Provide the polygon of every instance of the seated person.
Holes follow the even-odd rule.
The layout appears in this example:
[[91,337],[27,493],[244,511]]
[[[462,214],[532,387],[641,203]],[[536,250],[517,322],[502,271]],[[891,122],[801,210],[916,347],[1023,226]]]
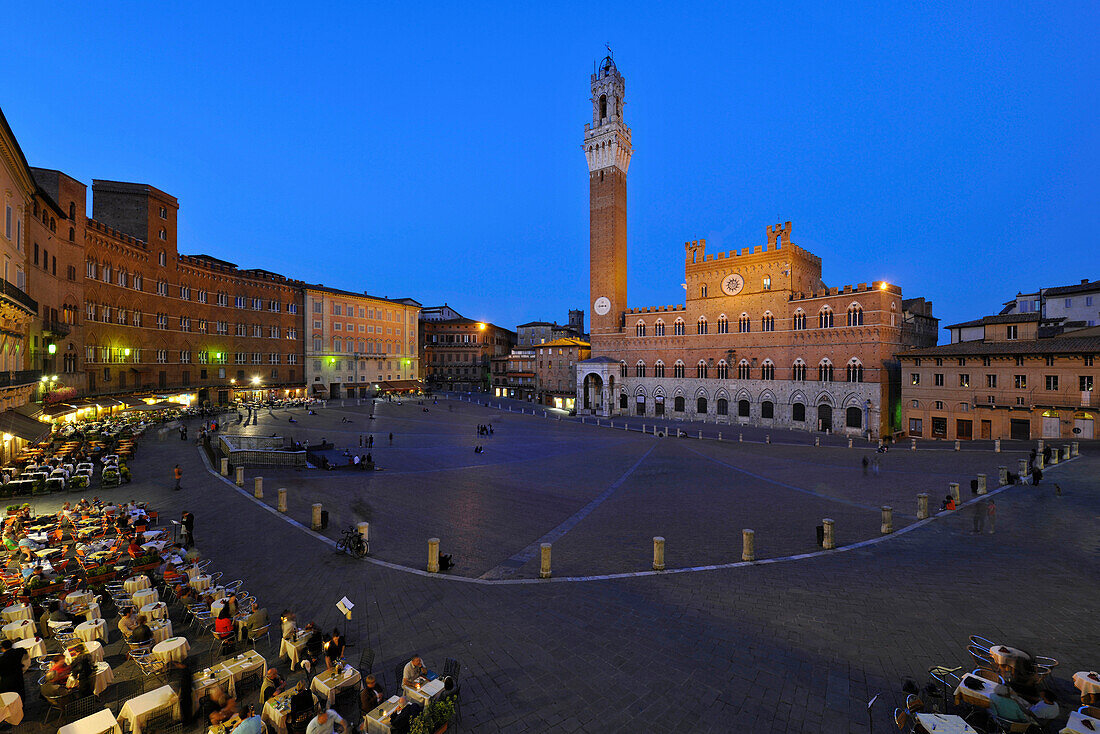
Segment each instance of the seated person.
[[402,677],[402,686],[415,686],[415,680],[420,677],[426,676],[427,670],[421,658],[418,654],[414,654],[409,662],[404,666]]
[[234,622],[227,603],[221,607],[215,620],[214,633],[219,639],[226,640],[233,637],[234,629]]
[[308,661],[310,668],[320,659],[323,653],[323,641],[321,632],[316,627],[312,621],[306,625],[305,630],[308,636],[304,648],[303,663]]
[[291,696],[290,703],[290,714],[292,718],[305,714],[311,714],[315,707],[315,700],[305,681],[301,679],[295,687],[295,693]]
[[135,535],[130,541],[127,550],[128,555],[133,559],[135,559],[145,554],[145,550],[140,545],[138,536]]
[[255,707],[251,705],[247,709],[245,718],[237,726],[232,729],[231,734],[264,734],[265,728],[260,715],[255,713]]
[[223,608],[228,608],[229,610],[230,616],[235,617],[238,613],[238,606],[236,594],[235,592],[231,592],[223,598]]
[[421,708],[418,704],[409,701],[403,696],[398,700],[397,704],[390,717],[391,734],[408,734],[413,720],[419,715]]
[[232,718],[237,712],[237,700],[228,696],[220,686],[216,686],[209,690],[207,694],[202,700],[202,716],[212,724],[219,724]]
[[289,640],[293,639],[297,632],[296,615],[292,612],[286,609],[281,616],[281,638]]
[[306,729],[306,734],[333,734],[337,731],[342,732],[347,732],[346,722],[332,709],[326,709],[315,716],[309,723]]
[[278,674],[276,667],[272,667],[268,669],[260,689],[260,699],[263,704],[273,696],[282,693],[285,687],[285,682]]
[[266,608],[259,608],[252,612],[247,619],[241,622],[239,630],[239,639],[245,639],[252,635],[256,634],[265,627],[269,626],[269,620]]
[[55,601],[50,603],[49,610],[49,621],[56,622],[72,622],[72,617],[62,610],[59,602]]
[[151,628],[147,625],[147,618],[143,615],[137,615],[136,624],[129,638],[132,643],[139,643],[152,641],[153,635]]
[[1048,722],[1058,717],[1061,712],[1053,692],[1044,688],[1040,693],[1041,699],[1029,708],[1029,712],[1042,723]]
[[[368,674],[364,679],[364,685],[360,692],[360,710],[365,713],[371,711],[387,699],[386,694],[373,675]],[[365,725],[362,729],[366,729]]]
[[990,705],[989,710],[991,714],[1008,721],[1020,723],[1031,721],[1029,715],[1011,695],[1009,688],[999,683],[989,697]]

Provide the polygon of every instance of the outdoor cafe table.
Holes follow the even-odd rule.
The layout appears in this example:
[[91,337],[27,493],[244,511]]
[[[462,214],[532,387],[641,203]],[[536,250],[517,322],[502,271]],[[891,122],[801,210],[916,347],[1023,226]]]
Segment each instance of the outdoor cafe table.
[[1100,694],[1100,676],[1097,672],[1083,671],[1078,671],[1073,676],[1073,681],[1075,686],[1081,691],[1082,695],[1089,694]]
[[29,637],[13,643],[13,648],[22,648],[27,650],[28,654],[24,659],[24,670],[29,669],[32,660],[47,654],[45,639],[37,637]]
[[145,574],[129,577],[124,583],[124,588],[127,593],[134,594],[139,591],[153,587],[150,580]]
[[178,697],[170,686],[166,685],[131,699],[125,703],[120,711],[118,719],[129,721],[131,734],[141,734],[141,728],[152,714],[159,709],[168,708],[177,721],[180,715],[180,710]]
[[156,589],[148,588],[135,592],[131,597],[135,606],[139,608],[148,604],[156,603],[159,599],[159,595]]
[[265,658],[252,650],[223,661],[212,669],[219,679],[227,679],[228,687],[227,693],[231,696],[236,696],[235,685],[246,675],[259,670],[261,677],[266,675],[267,664]]
[[311,685],[311,690],[321,699],[327,701],[329,708],[334,705],[335,697],[338,692],[347,688],[358,687],[361,677],[360,672],[345,663],[338,667],[324,671],[315,677]]
[[916,725],[915,732],[923,732],[929,734],[977,734],[977,731],[959,716],[934,713],[917,713],[916,718]]
[[197,591],[202,591],[208,588],[212,585],[212,580],[211,576],[204,574],[199,575],[191,578],[190,583],[191,588]]
[[297,668],[303,651],[308,640],[309,635],[302,628],[296,630],[294,640],[281,639],[279,657],[285,656],[288,657],[290,664],[290,669],[293,670]]
[[444,685],[441,679],[429,680],[423,677],[419,677],[414,682],[415,685],[411,686],[405,685],[403,688],[408,698],[418,703],[422,706],[427,706],[428,703],[438,699],[444,690]]
[[287,734],[286,721],[290,711],[290,699],[296,691],[292,688],[268,699],[262,708],[261,721],[271,727],[278,734]]
[[31,607],[27,604],[15,604],[4,608],[0,614],[5,622],[13,622],[21,620],[33,620]]
[[122,729],[109,708],[103,710],[59,728],[57,734],[122,734]]
[[171,619],[164,618],[150,621],[148,624],[152,633],[154,643],[162,642],[173,637],[173,629]]
[[183,661],[187,656],[191,647],[185,637],[172,637],[156,644],[152,649],[152,653],[165,662],[176,661]]
[[1029,654],[1018,649],[1002,645],[994,645],[989,649],[989,653],[995,663],[1002,666],[1011,665],[1015,659],[1031,659]]
[[13,641],[35,637],[35,624],[30,620],[26,619],[22,619],[17,621],[9,623],[3,627],[3,632],[6,638]]
[[0,722],[16,725],[20,724],[23,718],[22,701],[18,693],[13,692],[0,693]]
[[396,707],[400,697],[395,695],[386,700],[366,714],[367,734],[390,734],[391,730],[389,716]]
[[87,621],[77,625],[74,631],[76,636],[83,641],[88,642],[106,637],[106,624],[104,619],[100,619],[93,621]]
[[65,595],[64,602],[66,609],[83,606],[84,607],[91,603],[94,597],[89,590],[84,592],[76,592]]
[[94,674],[93,691],[94,695],[98,696],[114,681],[113,672],[109,664],[103,661],[94,664]]
[[141,547],[148,551],[155,551],[160,554],[168,544],[168,541],[164,540],[145,542]]
[[154,603],[145,605],[140,608],[140,614],[144,615],[148,620],[168,618],[167,605],[163,602],[159,601]]
[[[998,683],[970,674],[965,674],[962,678],[954,693],[956,703],[965,702],[973,706],[984,708],[990,708],[990,696]],[[972,686],[981,686],[976,688]]]
[[1077,711],[1072,711],[1069,716],[1066,726],[1060,730],[1060,734],[1094,734],[1100,731],[1100,719],[1088,716]]
[[192,700],[196,702],[204,696],[208,694],[215,686],[218,686],[228,693],[231,674],[220,665],[217,665],[212,668],[208,668],[198,673],[193,676],[193,693]]
[[102,643],[97,640],[93,641],[85,641],[74,643],[65,650],[65,658],[66,662],[71,664],[79,654],[86,654],[94,664],[104,661],[104,653]]

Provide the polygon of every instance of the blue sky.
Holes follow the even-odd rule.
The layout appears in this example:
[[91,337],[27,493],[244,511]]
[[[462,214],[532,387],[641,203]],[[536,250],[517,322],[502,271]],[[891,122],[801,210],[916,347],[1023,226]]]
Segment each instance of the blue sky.
[[0,102],[32,165],[59,168],[89,184],[93,177],[147,182],[180,198],[180,251],[199,252],[350,290],[452,305],[466,315],[510,326],[532,319],[565,319],[568,308],[588,305],[588,177],[580,145],[589,110],[589,73],[609,41],[627,86],[625,114],[636,146],[629,176],[630,305],[682,303],[683,241],[706,238],[709,252],[762,244],[769,223],[793,220],[795,242],[822,256],[827,285],[890,280],[908,296],[928,296],[945,324],[993,312],[1018,291],[1100,277],[1097,95],[1100,4],[1083,3],[722,3],[687,9],[671,3],[479,4],[268,3],[247,8],[228,3],[155,4],[135,2],[6,7],[5,70]]

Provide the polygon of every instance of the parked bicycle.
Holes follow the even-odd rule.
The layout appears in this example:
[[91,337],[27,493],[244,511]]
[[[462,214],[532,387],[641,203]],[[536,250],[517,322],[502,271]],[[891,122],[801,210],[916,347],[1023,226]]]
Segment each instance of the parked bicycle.
[[356,526],[352,526],[343,532],[343,537],[337,541],[336,546],[337,551],[342,552],[347,552],[355,557],[361,558],[367,555],[368,551],[368,546]]

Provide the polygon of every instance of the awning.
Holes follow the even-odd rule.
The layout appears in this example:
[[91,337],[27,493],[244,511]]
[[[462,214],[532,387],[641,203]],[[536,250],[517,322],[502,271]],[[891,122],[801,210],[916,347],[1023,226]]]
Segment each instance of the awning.
[[422,382],[419,380],[397,380],[395,381],[384,381],[380,383],[380,389],[387,390],[414,390],[422,388]]
[[57,403],[52,405],[46,406],[43,410],[43,414],[51,418],[55,418],[71,414],[77,411],[77,407],[76,406],[64,403]]
[[166,401],[162,401],[154,404],[147,404],[143,403],[125,408],[122,412],[143,412],[167,409],[177,409],[185,407],[178,403]]
[[314,393],[328,392],[328,387],[322,384],[313,384],[312,386]]
[[120,399],[120,403],[127,406],[140,406],[145,405],[145,402],[137,398],[131,397],[124,397]]
[[51,426],[10,409],[0,413],[0,432],[10,434],[30,442],[37,442],[50,433]]

